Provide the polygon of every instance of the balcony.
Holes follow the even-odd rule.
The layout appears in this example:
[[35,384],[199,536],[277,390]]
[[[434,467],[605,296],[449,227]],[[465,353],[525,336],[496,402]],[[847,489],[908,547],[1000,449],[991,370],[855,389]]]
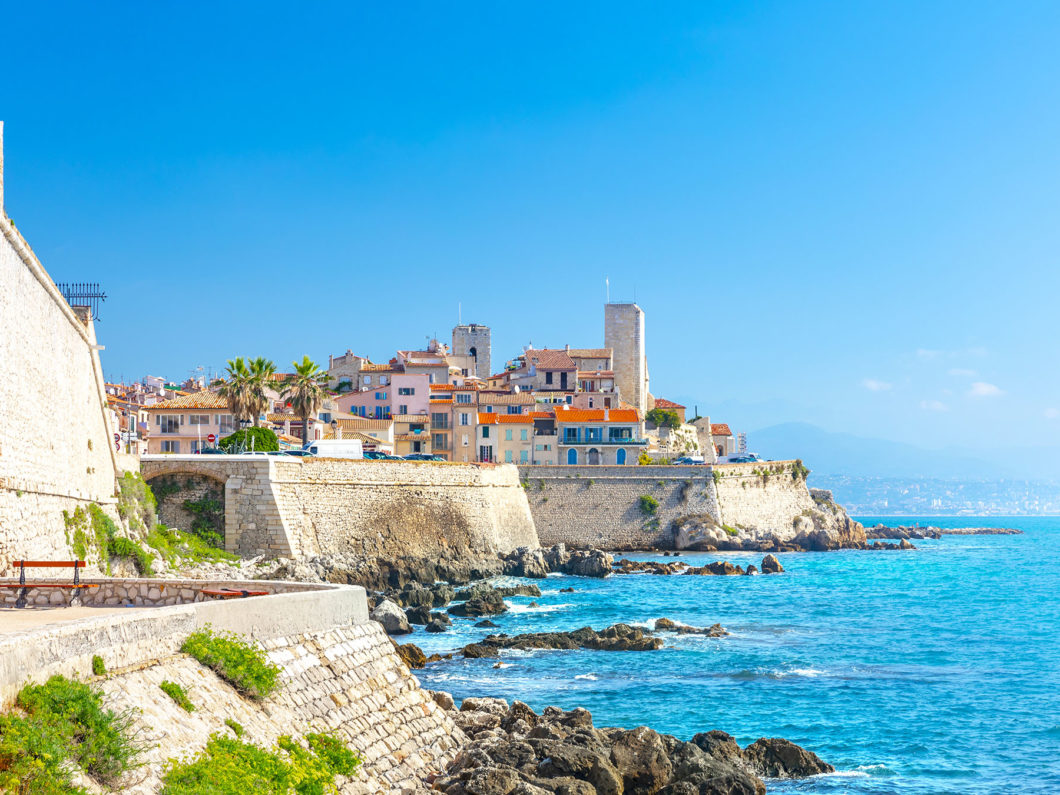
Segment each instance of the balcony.
[[648,440],[644,439],[629,438],[623,439],[588,439],[564,437],[560,440],[560,444],[572,446],[645,446],[648,444]]

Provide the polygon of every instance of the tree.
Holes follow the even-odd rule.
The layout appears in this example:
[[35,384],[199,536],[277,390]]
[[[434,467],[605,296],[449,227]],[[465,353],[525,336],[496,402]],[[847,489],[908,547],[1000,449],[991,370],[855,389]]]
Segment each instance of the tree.
[[249,369],[251,385],[249,399],[254,427],[258,427],[260,415],[268,411],[269,405],[269,398],[266,390],[271,386],[272,378],[276,371],[276,367],[273,362],[262,357],[257,357],[249,363]]
[[645,419],[653,424],[657,427],[666,427],[672,429],[677,429],[681,424],[679,416],[675,411],[655,408],[646,413]]
[[237,421],[251,418],[253,414],[251,394],[252,390],[251,373],[242,357],[227,361],[226,376],[213,383],[219,387],[218,394],[226,400],[229,409]]
[[308,443],[308,419],[319,410],[327,393],[325,386],[328,375],[326,371],[322,371],[308,356],[304,356],[301,362],[292,362],[295,371],[287,380],[282,396],[285,400],[289,400],[294,410],[302,418],[302,436],[303,444]]

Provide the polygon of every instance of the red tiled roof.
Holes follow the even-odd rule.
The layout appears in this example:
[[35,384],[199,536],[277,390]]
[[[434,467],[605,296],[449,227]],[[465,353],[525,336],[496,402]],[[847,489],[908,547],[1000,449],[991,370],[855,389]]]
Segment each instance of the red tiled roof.
[[555,412],[557,422],[571,423],[576,422],[605,422],[605,412],[609,412],[607,422],[620,423],[639,421],[638,412],[634,409],[560,409]]
[[728,425],[723,423],[711,424],[711,432],[712,436],[732,436],[733,434]]
[[208,391],[202,391],[194,393],[187,394],[168,400],[155,403],[144,407],[149,410],[190,409],[228,409],[228,402],[216,393]]
[[614,372],[609,370],[578,370],[578,379],[590,379],[595,377],[602,378],[614,378]]
[[453,397],[444,398],[431,396],[430,400],[430,404],[434,405],[441,404],[453,404],[454,402]]
[[655,398],[655,407],[662,409],[683,409],[687,406],[662,398]]
[[586,358],[610,358],[612,355],[612,349],[607,348],[593,349],[582,349],[570,348],[567,352],[571,357]]
[[457,386],[450,384],[447,383],[443,384],[430,384],[429,387],[431,391],[450,391],[458,388]]
[[479,424],[530,424],[533,418],[528,414],[513,415],[490,413],[479,413],[478,418]]
[[540,369],[551,370],[577,370],[576,365],[564,349],[531,349],[524,352],[524,361],[528,367],[532,364]]

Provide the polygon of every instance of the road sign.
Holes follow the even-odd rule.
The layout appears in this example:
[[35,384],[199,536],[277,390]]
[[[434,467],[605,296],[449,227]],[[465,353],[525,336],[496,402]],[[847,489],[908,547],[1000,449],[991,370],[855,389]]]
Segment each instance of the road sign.
[[207,437],[207,441],[212,444],[216,441],[216,437],[215,434],[210,433]]
[[114,440],[116,443],[120,441],[120,433],[114,433]]
[[117,452],[120,452],[121,448],[121,446],[120,442],[116,441],[115,444],[115,448]]

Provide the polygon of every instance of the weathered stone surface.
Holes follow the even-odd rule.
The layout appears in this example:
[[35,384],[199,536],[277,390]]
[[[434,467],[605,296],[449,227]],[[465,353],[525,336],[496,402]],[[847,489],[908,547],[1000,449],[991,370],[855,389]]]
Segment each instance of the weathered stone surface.
[[502,635],[491,635],[479,642],[465,646],[463,650],[464,657],[475,658],[497,656],[501,649],[575,649],[582,648],[602,650],[635,651],[645,651],[661,648],[662,641],[637,628],[624,624],[617,624],[598,632],[588,627],[570,632],[552,632],[523,634],[515,636]]
[[403,662],[411,669],[423,668],[427,662],[425,653],[417,646],[409,642],[408,644],[396,645],[396,649]]
[[500,594],[495,589],[489,588],[488,590],[481,592],[462,603],[455,604],[447,609],[450,614],[463,617],[479,617],[489,615],[494,615],[506,612],[508,608]]
[[380,623],[388,634],[394,635],[411,633],[412,629],[403,611],[395,604],[388,600],[383,600],[370,614],[371,619]]
[[546,563],[544,552],[539,548],[520,547],[504,557],[504,574],[511,576],[537,578],[544,578],[550,570]]
[[761,738],[743,750],[743,757],[749,767],[759,775],[772,778],[798,778],[825,773],[831,773],[835,771],[834,767],[826,763],[815,754],[782,738]]
[[771,554],[764,557],[761,565],[761,569],[764,574],[769,574],[782,573],[784,570],[779,561],[774,555]]

